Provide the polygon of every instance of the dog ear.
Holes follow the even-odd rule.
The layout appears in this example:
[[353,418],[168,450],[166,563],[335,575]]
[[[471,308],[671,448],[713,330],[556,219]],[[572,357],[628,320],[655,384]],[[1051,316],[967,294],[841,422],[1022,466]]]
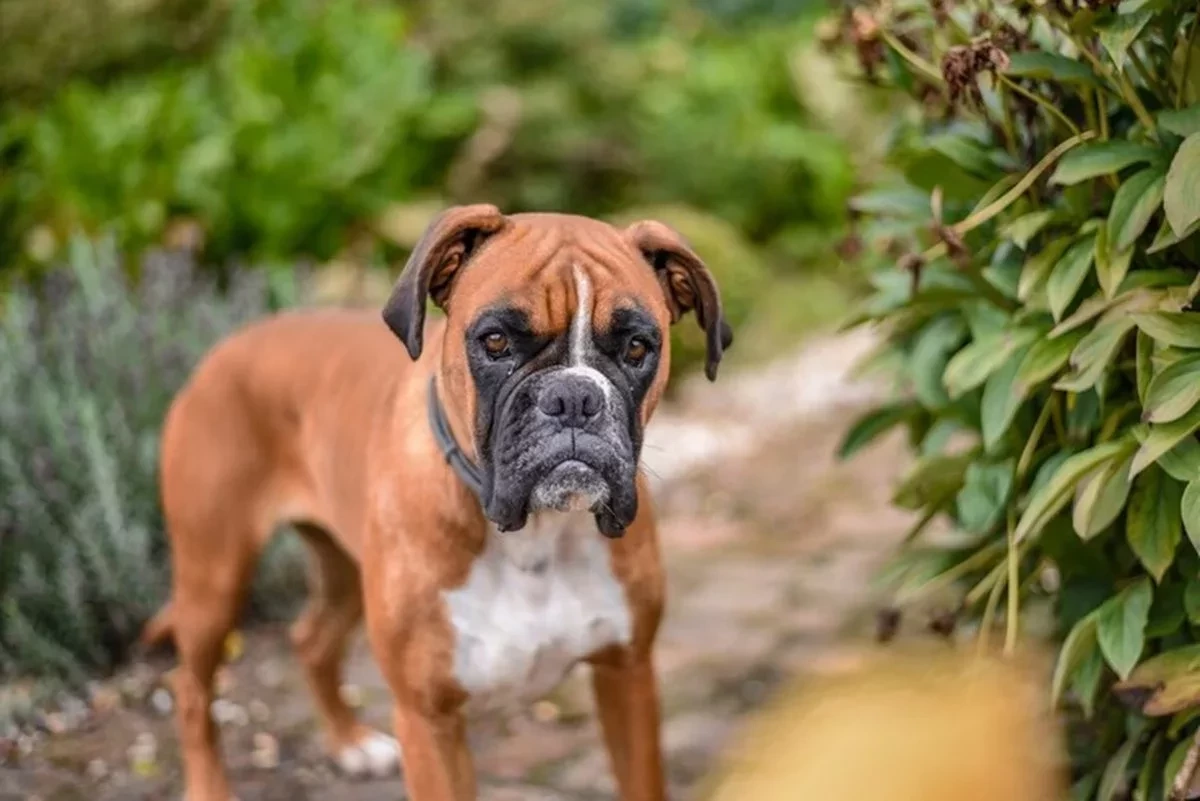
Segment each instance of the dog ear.
[[488,237],[503,228],[507,219],[494,205],[480,204],[450,208],[437,217],[427,228],[412,252],[383,310],[383,319],[390,329],[405,345],[412,359],[417,360],[422,352],[426,303],[429,298],[440,308],[446,309],[453,282],[470,257]]
[[699,324],[706,334],[706,359],[705,372],[709,380],[715,380],[718,366],[724,352],[733,343],[733,331],[724,319],[719,290],[712,274],[679,233],[661,222],[649,220],[634,223],[626,229],[626,235],[653,268],[666,297],[673,324],[687,311],[694,311]]

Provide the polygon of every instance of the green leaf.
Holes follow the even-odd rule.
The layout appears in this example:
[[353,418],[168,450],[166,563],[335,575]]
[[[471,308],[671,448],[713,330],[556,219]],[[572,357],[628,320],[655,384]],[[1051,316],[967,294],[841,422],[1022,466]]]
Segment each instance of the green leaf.
[[1096,613],[1097,640],[1107,662],[1122,680],[1127,679],[1140,658],[1144,646],[1144,633],[1153,599],[1153,590],[1149,579],[1142,577],[1100,606]]
[[1055,210],[1047,209],[1026,214],[1013,220],[1002,229],[1002,235],[1012,241],[1023,250],[1027,248],[1029,242],[1055,217]]
[[974,458],[970,453],[962,454],[930,456],[919,460],[909,471],[894,494],[893,503],[902,508],[913,510],[939,505],[949,500],[960,491],[965,481],[965,471]]
[[1177,235],[1171,227],[1169,220],[1164,218],[1160,226],[1159,231],[1152,243],[1146,250],[1146,254],[1155,254],[1167,249],[1187,239],[1200,229],[1200,220],[1189,227],[1182,236]]
[[959,316],[941,316],[928,324],[915,338],[911,355],[909,373],[912,380],[914,393],[924,406],[931,409],[939,408],[948,403],[949,399],[942,381],[942,376],[951,355],[959,346],[967,334],[966,326]]
[[1185,234],[1200,218],[1200,133],[1188,136],[1180,147],[1172,161],[1166,178],[1164,204],[1167,218],[1176,235],[1182,238]]
[[1071,499],[1077,484],[1087,475],[1098,467],[1108,462],[1124,458],[1135,446],[1137,442],[1128,437],[1103,443],[1065,459],[1049,479],[1034,492],[1014,532],[1014,537],[1018,542],[1037,534]]
[[1136,313],[1131,315],[1138,328],[1162,345],[1185,348],[1200,348],[1200,313],[1194,312],[1162,312]]
[[988,532],[1002,517],[1011,492],[1013,480],[1013,463],[1011,459],[998,463],[973,462],[967,469],[965,482],[957,497],[956,504],[959,522],[967,532],[982,534]]
[[1154,214],[1162,204],[1167,177],[1161,168],[1152,167],[1135,174],[1123,183],[1114,196],[1108,219],[1110,246],[1118,251],[1132,248]]
[[1163,734],[1159,733],[1153,739],[1144,758],[1142,767],[1140,770],[1132,801],[1151,801],[1151,794],[1161,771],[1165,756],[1164,752],[1166,740]]
[[1084,63],[1060,55],[1042,51],[1026,51],[1011,54],[1009,67],[1004,71],[1009,75],[1069,83],[1082,83],[1096,85],[1098,81],[1093,71]]
[[1016,376],[1016,382],[1023,394],[1058,373],[1067,363],[1071,353],[1084,336],[1084,331],[1076,329],[1056,338],[1041,338],[1032,346],[1021,363]]
[[1098,647],[1096,613],[1081,618],[1073,627],[1064,640],[1057,658],[1052,681],[1052,703],[1058,706],[1069,682],[1079,668]]
[[1200,133],[1200,105],[1192,105],[1181,109],[1160,111],[1158,115],[1158,126],[1181,137],[1188,137],[1196,133]]
[[1194,624],[1200,624],[1200,579],[1193,579],[1188,582],[1184,596],[1184,607],[1189,621]]
[[1123,509],[1130,492],[1129,469],[1132,457],[1131,453],[1124,458],[1105,462],[1082,479],[1076,488],[1072,519],[1073,526],[1080,539],[1088,540],[1112,524]]
[[997,170],[995,162],[990,156],[988,151],[977,142],[965,136],[947,133],[930,136],[926,141],[927,146],[946,157],[972,175],[986,177],[993,175]]
[[1108,761],[1102,775],[1096,796],[1096,801],[1114,801],[1126,784],[1126,775],[1129,769],[1130,763],[1139,741],[1138,737],[1128,737]]
[[1038,253],[1029,258],[1023,267],[1018,284],[1018,299],[1024,302],[1028,302],[1034,293],[1045,281],[1050,272],[1061,256],[1071,244],[1071,239],[1063,237],[1049,241]]
[[1126,519],[1126,537],[1136,556],[1159,583],[1173,562],[1177,548],[1182,536],[1182,526],[1179,511],[1183,486],[1159,469],[1153,468],[1142,473],[1135,482],[1130,496]]
[[1133,164],[1152,161],[1159,153],[1156,149],[1146,145],[1123,140],[1114,140],[1106,142],[1086,143],[1075,148],[1064,156],[1050,179],[1050,184],[1073,185],[1089,179],[1117,172]]
[[1098,229],[1095,245],[1095,261],[1097,278],[1105,297],[1110,299],[1115,296],[1128,271],[1134,251],[1133,247],[1120,251],[1111,248],[1109,242],[1108,227],[1106,223]]
[[1077,699],[1080,704],[1087,719],[1094,717],[1096,698],[1105,670],[1105,663],[1102,655],[1097,647],[1086,657],[1075,673],[1075,679],[1072,685]]
[[853,424],[840,445],[838,452],[839,458],[846,459],[869,444],[895,426],[910,419],[917,409],[910,403],[896,403],[875,409],[862,416]]
[[1200,480],[1193,480],[1185,487],[1181,501],[1181,516],[1183,525],[1194,548],[1200,553]]
[[1024,398],[1023,387],[1016,380],[1017,373],[1027,353],[1027,347],[1015,352],[1005,364],[988,378],[984,386],[980,409],[982,431],[985,448],[989,451],[993,450],[1010,426]]
[[1177,420],[1157,425],[1151,425],[1134,459],[1130,474],[1135,476],[1197,430],[1200,426],[1200,405]]
[[1158,463],[1170,476],[1187,484],[1200,478],[1200,443],[1194,438],[1186,438],[1177,445],[1159,457]]
[[1144,405],[1150,382],[1153,377],[1152,357],[1154,348],[1154,340],[1139,328],[1136,337],[1136,379],[1138,399]]
[[1001,367],[1016,350],[1032,342],[1039,335],[1036,330],[1022,328],[998,334],[973,342],[958,352],[949,362],[943,375],[943,381],[952,398],[956,398],[982,384],[990,375]]
[[1193,743],[1192,737],[1186,737],[1174,747],[1165,764],[1163,772],[1163,786],[1169,791],[1173,786],[1179,772]]
[[1094,256],[1096,236],[1083,237],[1072,245],[1054,267],[1047,280],[1047,293],[1052,313],[1056,321],[1060,320],[1067,307],[1071,304],[1091,266]]
[[894,187],[882,188],[861,194],[850,199],[848,204],[853,211],[872,216],[892,216],[920,221],[927,220],[931,215],[929,194],[907,184]]
[[1109,24],[1105,25],[1100,31],[1099,36],[1100,41],[1114,63],[1118,72],[1122,72],[1128,51],[1147,23],[1153,16],[1153,12],[1148,10],[1142,10],[1134,13],[1116,15]]
[[1153,377],[1148,389],[1143,419],[1153,423],[1166,423],[1180,418],[1194,407],[1200,400],[1200,352],[1179,359]]
[[1072,369],[1069,374],[1054,384],[1055,389],[1078,393],[1093,388],[1112,363],[1134,323],[1128,316],[1105,320],[1099,323],[1081,340],[1072,353],[1069,360]]

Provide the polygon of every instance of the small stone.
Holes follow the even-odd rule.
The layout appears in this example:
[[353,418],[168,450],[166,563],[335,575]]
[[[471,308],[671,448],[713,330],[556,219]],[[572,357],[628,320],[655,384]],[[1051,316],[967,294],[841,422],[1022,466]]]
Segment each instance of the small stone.
[[271,689],[279,688],[284,683],[284,673],[278,663],[272,660],[268,660],[261,663],[256,670],[256,676],[258,681],[264,688]]
[[533,717],[537,722],[545,724],[557,721],[561,715],[561,711],[558,705],[551,701],[543,700],[533,704],[531,711]]
[[347,705],[353,709],[360,709],[363,705],[363,692],[359,686],[351,684],[343,684],[340,688],[340,695],[342,699]]
[[272,770],[278,767],[280,762],[279,745],[276,738],[265,732],[259,732],[254,735],[253,742],[253,751],[251,755],[251,763],[260,770]]
[[222,699],[218,699],[213,702],[210,708],[213,719],[221,726],[232,726],[243,727],[249,724],[249,716],[245,708],[235,703]]
[[162,716],[169,715],[173,709],[173,698],[170,692],[166,689],[160,687],[151,694],[150,700],[150,704],[156,713]]
[[253,722],[261,724],[269,721],[271,717],[271,712],[269,706],[264,702],[258,699],[254,699],[248,704],[247,709],[250,717]]
[[110,772],[107,764],[104,760],[96,758],[90,761],[87,766],[86,771],[86,776],[93,781],[100,781],[106,778]]
[[153,776],[158,772],[157,755],[157,740],[153,734],[146,732],[138,735],[134,743],[128,750],[127,754],[131,769],[135,775],[145,778]]
[[46,730],[53,735],[60,735],[69,730],[65,716],[60,713],[55,712],[45,714],[42,718],[42,724]]

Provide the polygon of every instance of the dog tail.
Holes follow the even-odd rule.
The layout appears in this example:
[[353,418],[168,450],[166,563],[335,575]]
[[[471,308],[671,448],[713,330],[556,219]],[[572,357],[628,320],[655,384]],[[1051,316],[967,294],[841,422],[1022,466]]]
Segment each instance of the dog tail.
[[159,645],[169,639],[173,639],[174,627],[171,605],[168,601],[145,625],[139,638],[139,644],[144,648],[151,648]]

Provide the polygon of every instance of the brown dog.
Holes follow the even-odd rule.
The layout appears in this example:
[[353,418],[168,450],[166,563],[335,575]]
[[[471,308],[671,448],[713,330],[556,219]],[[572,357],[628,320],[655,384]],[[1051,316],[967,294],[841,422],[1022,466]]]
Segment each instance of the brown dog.
[[[313,555],[311,602],[293,630],[334,758],[349,772],[383,772],[395,767],[403,748],[407,788],[414,801],[464,801],[477,795],[463,721],[472,710],[501,710],[549,691],[577,661],[590,662],[603,732],[623,800],[652,801],[664,797],[652,645],[663,609],[663,580],[653,515],[638,468],[642,432],[663,392],[669,367],[668,326],[691,309],[706,332],[710,379],[731,339],[714,280],[696,254],[668,227],[648,220],[623,230],[586,218],[551,214],[503,215],[491,205],[451,208],[430,226],[409,261],[382,316],[332,311],[284,314],[244,329],[218,345],[203,361],[168,413],[162,441],[162,495],[172,548],[173,584],[170,604],[146,627],[146,641],[173,634],[180,662],[175,685],[188,801],[227,801],[231,797],[210,715],[213,675],[259,556],[274,530],[288,523],[301,532]],[[348,636],[365,613],[372,650],[393,693],[396,741],[359,724],[339,695],[341,659]],[[446,310],[446,320],[425,327],[427,299]]]

